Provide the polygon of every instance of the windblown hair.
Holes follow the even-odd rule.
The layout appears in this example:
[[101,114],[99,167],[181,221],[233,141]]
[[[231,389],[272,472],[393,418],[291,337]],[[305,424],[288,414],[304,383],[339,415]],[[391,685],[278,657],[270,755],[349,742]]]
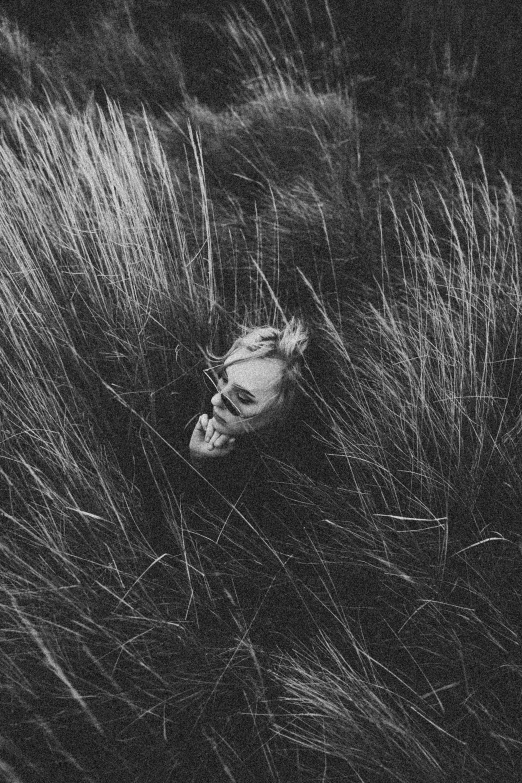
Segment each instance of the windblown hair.
[[[280,359],[283,363],[283,373],[280,391],[274,403],[276,423],[280,424],[285,420],[293,405],[296,393],[302,382],[302,377],[303,356],[309,342],[309,331],[300,319],[292,317],[282,329],[271,326],[243,327],[243,334],[236,339],[228,351],[222,356],[216,355],[207,349],[207,356],[209,360],[217,365],[223,364],[238,348],[245,348],[252,353],[252,358],[273,358]],[[234,360],[240,362],[250,360],[247,358]]]

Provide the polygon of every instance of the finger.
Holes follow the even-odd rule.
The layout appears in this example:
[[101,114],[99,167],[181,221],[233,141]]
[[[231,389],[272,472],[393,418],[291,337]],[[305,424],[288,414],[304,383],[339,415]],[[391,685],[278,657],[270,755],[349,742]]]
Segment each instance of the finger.
[[212,420],[209,420],[206,429],[205,442],[209,442],[214,433],[214,426]]
[[219,436],[219,434],[215,432],[214,432],[210,439],[208,440],[207,444],[209,449],[213,449],[216,445],[216,441]]
[[199,416],[197,424],[197,428],[205,432],[207,424],[206,420],[206,414],[203,414]]
[[212,423],[209,423],[206,433],[205,438],[205,442],[209,445],[214,445],[214,442],[217,436],[217,434],[214,427]]
[[222,436],[218,435],[216,439],[212,441],[207,444],[207,448],[209,452],[215,452],[223,454],[229,453],[234,447],[235,443],[235,439],[231,438],[228,436]]
[[210,442],[217,448],[221,448],[227,445],[229,438],[227,435],[215,433]]
[[231,450],[234,446],[235,442],[235,438],[231,438],[230,436],[222,435],[214,444],[215,447],[225,451]]
[[214,428],[214,430],[209,440],[209,442],[213,444],[214,445],[217,443],[215,442],[219,440],[223,437],[227,437],[228,436],[224,436],[216,430]]

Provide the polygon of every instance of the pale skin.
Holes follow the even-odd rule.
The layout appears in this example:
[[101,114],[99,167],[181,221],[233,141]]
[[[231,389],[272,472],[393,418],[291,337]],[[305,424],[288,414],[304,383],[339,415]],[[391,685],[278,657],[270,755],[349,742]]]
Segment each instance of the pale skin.
[[[226,360],[219,383],[219,390],[212,398],[213,414],[211,418],[205,413],[200,415],[192,433],[189,447],[191,457],[196,459],[217,458],[228,455],[234,448],[238,437],[262,428],[273,420],[274,412],[274,404],[279,392],[283,371],[283,363],[277,358],[253,358],[252,353],[245,348],[239,348]],[[243,417],[236,417],[223,405],[222,392],[241,410]],[[239,359],[248,359],[248,361],[236,361]]]

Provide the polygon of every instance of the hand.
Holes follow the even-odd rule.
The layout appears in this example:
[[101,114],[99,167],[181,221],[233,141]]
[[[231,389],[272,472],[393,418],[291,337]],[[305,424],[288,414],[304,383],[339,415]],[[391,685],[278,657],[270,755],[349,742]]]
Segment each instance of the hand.
[[213,458],[227,455],[232,451],[235,445],[235,439],[220,433],[214,428],[214,420],[209,418],[208,414],[203,414],[199,416],[192,434],[189,447],[191,457],[199,459],[204,458]]

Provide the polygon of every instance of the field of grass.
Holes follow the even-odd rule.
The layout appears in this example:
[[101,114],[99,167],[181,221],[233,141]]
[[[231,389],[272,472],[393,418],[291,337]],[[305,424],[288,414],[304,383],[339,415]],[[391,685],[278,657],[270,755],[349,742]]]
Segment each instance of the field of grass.
[[[463,109],[464,72],[448,69],[436,88],[428,85],[422,114],[396,101],[394,113],[361,107],[352,43],[341,35],[327,2],[303,4],[323,19],[323,28],[297,24],[295,3],[267,1],[265,27],[249,11],[230,8],[216,33],[234,66],[235,84],[226,107],[204,104],[189,86],[196,83],[173,38],[141,37],[131,3],[114,3],[79,40],[72,32],[50,46],[30,39],[10,17],[0,21],[0,59],[3,96],[0,106],[0,662],[0,778],[12,783],[131,781],[135,783],[519,783],[522,775],[522,403],[522,304],[519,170],[500,171],[497,156],[480,145],[480,117]],[[238,506],[223,514],[182,497],[168,470],[188,470],[188,440],[198,414],[208,408],[201,346],[225,350],[244,324],[282,324],[296,314],[312,325],[316,370],[311,392],[321,424],[312,447],[326,452],[323,479],[279,463],[275,474],[277,500],[265,510]]]

